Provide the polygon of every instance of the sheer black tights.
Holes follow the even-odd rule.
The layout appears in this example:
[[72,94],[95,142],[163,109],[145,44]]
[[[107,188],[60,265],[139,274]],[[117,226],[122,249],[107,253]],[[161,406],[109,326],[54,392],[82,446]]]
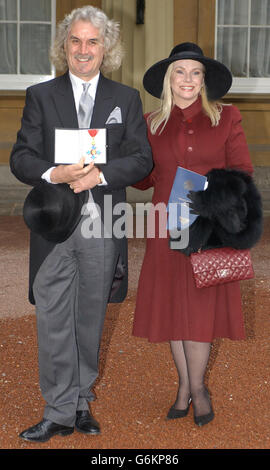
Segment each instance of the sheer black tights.
[[200,416],[210,412],[211,407],[207,390],[204,383],[204,378],[209,358],[211,343],[188,341],[171,341],[170,344],[173,357],[179,378],[179,387],[176,400],[174,407],[177,409],[185,409],[188,405],[189,398],[191,398],[195,416]]

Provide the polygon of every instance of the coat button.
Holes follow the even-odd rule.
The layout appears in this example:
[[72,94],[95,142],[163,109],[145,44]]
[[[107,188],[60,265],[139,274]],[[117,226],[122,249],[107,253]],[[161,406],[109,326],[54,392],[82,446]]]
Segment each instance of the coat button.
[[188,134],[194,134],[194,130],[190,129],[188,130]]
[[192,152],[193,150],[193,146],[192,148],[191,146],[187,148],[188,153],[189,152]]

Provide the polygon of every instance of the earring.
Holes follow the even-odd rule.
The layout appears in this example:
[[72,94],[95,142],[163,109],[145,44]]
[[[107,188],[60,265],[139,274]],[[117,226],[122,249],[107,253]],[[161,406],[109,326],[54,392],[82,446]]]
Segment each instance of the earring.
[[204,87],[204,83],[203,83],[200,89],[199,94],[200,96],[201,94],[201,93]]

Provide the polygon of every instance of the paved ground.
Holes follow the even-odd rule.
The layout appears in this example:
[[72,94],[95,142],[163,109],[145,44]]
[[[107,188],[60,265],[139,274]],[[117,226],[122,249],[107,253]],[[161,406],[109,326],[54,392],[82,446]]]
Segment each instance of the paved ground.
[[21,450],[42,449],[49,450],[70,449],[105,452],[105,450],[126,449],[157,450],[162,453],[166,450],[216,449],[220,450],[269,449],[270,440],[269,431],[270,426],[269,325],[270,281],[269,275],[270,257],[270,218],[266,218],[263,238],[252,252],[256,278],[242,283],[243,300],[247,337],[246,341],[234,342],[224,339],[216,340],[213,344],[207,376],[207,383],[212,395],[216,417],[213,422],[199,429],[193,422],[192,408],[185,420],[165,421],[166,412],[174,400],[177,388],[177,376],[167,343],[150,344],[145,340],[132,337],[131,332],[137,283],[145,245],[144,240],[129,240],[130,276],[128,296],[123,304],[109,306],[105,324],[101,350],[100,377],[95,388],[97,399],[92,406],[93,413],[101,424],[102,432],[100,436],[88,436],[76,433],[64,438],[56,437],[46,443],[35,445],[18,439],[18,433],[42,418],[43,400],[40,394],[38,380],[36,330],[34,309],[27,301],[28,267],[28,233],[21,216],[0,216],[0,276],[1,280],[0,297],[1,302],[0,317],[0,401],[1,405],[0,422],[0,448]]

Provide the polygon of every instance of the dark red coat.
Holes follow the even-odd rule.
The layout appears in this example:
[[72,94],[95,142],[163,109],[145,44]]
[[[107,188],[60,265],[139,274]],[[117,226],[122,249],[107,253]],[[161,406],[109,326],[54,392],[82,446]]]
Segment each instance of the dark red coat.
[[[139,282],[133,332],[135,336],[145,337],[152,341],[184,340],[209,341],[218,337],[227,337],[233,339],[243,339],[245,335],[239,283],[232,283],[198,290],[195,286],[188,257],[169,248],[168,238],[158,238],[159,225],[155,223],[156,237],[147,239],[146,251]],[[149,130],[148,135],[152,148],[155,167],[150,175],[140,183],[136,184],[137,189],[146,189],[154,185],[153,204],[161,202],[167,204],[176,171],[178,165],[204,175],[214,168],[228,168],[241,169],[252,174],[253,170],[246,141],[241,124],[241,114],[235,106],[224,106],[219,125],[213,128],[209,119],[202,111],[200,98],[184,111],[175,106],[165,129],[161,134],[152,135]]]

